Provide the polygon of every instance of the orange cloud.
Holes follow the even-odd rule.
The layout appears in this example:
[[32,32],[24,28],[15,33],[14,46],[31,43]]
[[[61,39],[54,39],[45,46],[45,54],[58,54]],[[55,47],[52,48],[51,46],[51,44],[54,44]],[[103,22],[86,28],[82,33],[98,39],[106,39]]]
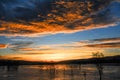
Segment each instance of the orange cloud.
[[0,28],[0,31],[6,30],[6,28],[2,27],[4,28]]
[[76,23],[74,26],[77,25],[79,26],[75,27],[73,28],[75,29],[72,29],[64,25],[52,24],[50,24],[46,22],[31,22],[31,24],[29,25],[20,23],[8,22],[4,22],[2,25],[2,27],[0,31],[1,34],[0,35],[9,36],[26,36],[28,37],[41,36],[39,35],[43,36],[51,34],[62,33],[72,33],[80,31],[88,30],[91,29],[100,28],[112,26],[115,26],[116,24],[102,24],[94,25],[96,24],[91,24],[87,26],[82,26]]
[[[104,16],[100,17],[98,16],[101,16],[100,10],[104,9],[105,6],[109,4],[109,1],[103,4],[97,5],[98,10],[96,10],[92,7],[97,3],[91,2],[93,1],[88,1],[85,3],[81,1],[66,2],[62,1],[63,2],[59,1],[57,2],[55,2],[53,7],[51,11],[52,12],[50,12],[46,14],[48,15],[44,16],[44,20],[41,21],[36,19],[35,20],[31,20],[27,22],[23,20],[10,21],[6,21],[0,20],[0,27],[1,25],[0,31],[0,35],[9,36],[24,36],[31,37],[38,36],[42,36],[50,34],[63,33],[70,33],[80,31],[88,30],[92,29],[108,27],[113,26],[117,25],[116,24],[119,20],[118,18],[114,18],[114,16],[108,17],[110,16],[108,14],[104,14]],[[110,13],[106,11],[105,13]],[[109,17],[109,19],[107,18]]]
[[8,44],[0,44],[0,49],[2,49],[7,48]]
[[35,49],[33,48],[20,48],[17,50],[26,51],[33,51]]

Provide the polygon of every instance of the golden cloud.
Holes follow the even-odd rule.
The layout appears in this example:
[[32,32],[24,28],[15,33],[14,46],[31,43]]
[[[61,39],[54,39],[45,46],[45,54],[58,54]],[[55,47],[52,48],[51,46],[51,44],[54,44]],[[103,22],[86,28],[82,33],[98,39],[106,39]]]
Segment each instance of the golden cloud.
[[7,48],[8,44],[0,44],[0,49],[2,49]]
[[[114,18],[114,16],[109,17],[111,14],[106,14],[109,13],[108,10],[104,11],[105,14],[100,17],[101,15],[100,10],[104,9],[107,4],[108,6],[109,2],[102,1],[106,3],[97,5],[96,9],[94,9],[95,3],[91,1],[87,1],[85,4],[85,2],[77,1],[69,2],[59,1],[55,3],[54,4],[54,5],[51,11],[52,12],[47,13],[47,15],[42,17],[44,18],[44,20],[40,20],[34,19],[36,20],[31,20],[27,22],[24,20],[18,20],[20,19],[13,21],[6,21],[1,20],[0,23],[1,28],[0,29],[0,35],[9,36],[25,36],[29,37],[40,36],[40,35],[42,36],[50,34],[63,33],[70,33],[80,31],[88,30],[92,29],[108,27],[113,26],[117,25],[116,24],[119,20],[118,18]],[[40,16],[39,14],[38,17]],[[108,16],[109,18],[108,20]]]
[[2,28],[0,30],[0,35],[9,36],[26,36],[31,37],[38,36],[42,35],[41,36],[52,34],[61,33],[72,33],[80,31],[88,30],[98,28],[102,28],[111,26],[115,26],[116,24],[113,23],[109,24],[103,24],[99,25],[98,23],[98,25],[94,24],[91,24],[87,26],[80,26],[80,25],[76,27],[73,29],[69,28],[64,25],[52,24],[50,24],[46,22],[31,22],[31,25],[22,24],[18,23],[10,22],[5,22],[2,24]]
[[26,51],[32,51],[36,49],[32,48],[20,48],[17,50]]

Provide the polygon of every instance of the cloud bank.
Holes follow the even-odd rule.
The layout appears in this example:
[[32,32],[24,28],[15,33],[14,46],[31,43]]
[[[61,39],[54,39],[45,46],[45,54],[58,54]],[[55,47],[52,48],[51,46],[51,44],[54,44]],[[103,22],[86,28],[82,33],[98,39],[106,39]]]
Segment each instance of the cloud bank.
[[[119,10],[117,11],[115,12],[118,13],[120,12],[119,8],[119,1],[111,0],[101,0],[103,1],[97,0],[87,0],[84,2],[80,0],[75,1],[71,1],[65,2],[67,1],[51,0],[10,0],[12,1],[6,0],[1,0],[0,3],[0,36],[24,36],[31,37],[49,34],[64,33],[69,33],[79,31],[89,30],[92,29],[108,27],[117,25],[118,24],[120,20],[120,16],[118,15],[113,14],[113,6]],[[118,5],[114,5],[117,3]]]

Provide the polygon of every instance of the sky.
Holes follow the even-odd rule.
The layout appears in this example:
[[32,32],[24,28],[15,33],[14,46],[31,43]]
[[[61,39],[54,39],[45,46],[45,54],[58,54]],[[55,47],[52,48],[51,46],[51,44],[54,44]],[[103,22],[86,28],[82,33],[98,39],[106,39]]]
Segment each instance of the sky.
[[120,55],[120,0],[0,0],[0,58],[3,59],[23,60],[32,61],[60,61],[64,60],[81,59],[91,58],[93,53],[99,52],[104,54],[106,56],[111,56]]

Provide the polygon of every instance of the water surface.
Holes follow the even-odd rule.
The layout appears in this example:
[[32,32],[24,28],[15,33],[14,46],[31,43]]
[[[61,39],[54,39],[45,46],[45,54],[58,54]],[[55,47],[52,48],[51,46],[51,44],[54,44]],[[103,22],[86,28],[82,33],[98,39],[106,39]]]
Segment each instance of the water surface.
[[[82,65],[74,64],[71,64],[67,65],[28,65],[18,66],[20,67],[16,66],[0,66],[0,80],[99,80],[99,75],[95,65],[87,64],[89,65]],[[104,66],[103,73],[104,73],[103,76],[102,80],[120,80],[120,70],[119,66]]]

